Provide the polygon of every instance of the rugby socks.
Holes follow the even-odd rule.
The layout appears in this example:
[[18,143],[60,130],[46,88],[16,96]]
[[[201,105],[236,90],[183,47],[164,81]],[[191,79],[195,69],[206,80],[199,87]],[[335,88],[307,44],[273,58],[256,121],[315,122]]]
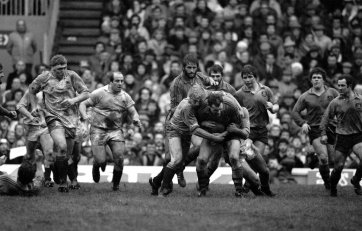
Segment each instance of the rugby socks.
[[218,165],[216,164],[211,164],[211,165],[207,167],[207,172],[208,178],[210,178],[214,172],[215,172],[218,167]]
[[357,168],[355,174],[353,178],[354,178],[354,181],[359,182],[360,182],[360,181],[362,177],[362,164],[360,163]]
[[164,170],[162,183],[162,187],[165,189],[170,189],[170,185],[172,182],[172,180],[176,172],[176,170],[175,169],[168,166],[167,165],[164,169],[163,167]]
[[114,186],[118,186],[120,183],[121,178],[123,173],[123,170],[118,170],[114,169],[113,174],[112,182]]
[[48,167],[43,168],[45,169],[44,174],[44,180],[47,181],[51,181],[51,176],[50,178],[51,173],[51,169],[52,168]]
[[331,173],[330,181],[331,183],[331,189],[336,189],[337,187],[337,185],[341,177],[341,172],[342,172],[341,170],[337,170],[336,172],[335,168]]
[[165,163],[164,162],[163,167],[161,171],[157,176],[153,178],[153,182],[156,186],[160,186],[162,182],[164,175],[165,168],[166,168],[168,163],[169,162]]
[[241,167],[233,167],[232,170],[232,179],[234,183],[235,189],[237,192],[241,192],[242,191],[243,181],[242,183],[243,179],[243,172]]
[[68,164],[68,169],[67,173],[70,180],[71,181],[75,180],[77,176],[76,172],[75,171],[75,163],[73,162],[72,164]]
[[328,164],[322,164],[320,165],[319,166],[319,171],[324,182],[325,186],[329,186],[330,184],[330,170]]
[[68,161],[67,157],[63,156],[57,156],[56,159],[55,164],[56,172],[58,173],[59,179],[59,184],[66,184],[67,182],[67,175],[68,165]]

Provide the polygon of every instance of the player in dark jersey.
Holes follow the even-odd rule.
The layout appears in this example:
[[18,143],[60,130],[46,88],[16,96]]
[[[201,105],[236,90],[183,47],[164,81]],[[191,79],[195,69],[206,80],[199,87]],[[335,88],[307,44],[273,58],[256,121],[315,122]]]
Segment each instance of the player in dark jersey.
[[253,143],[259,151],[255,157],[247,162],[259,174],[261,185],[261,189],[263,193],[269,196],[276,196],[270,189],[269,178],[269,170],[262,156],[264,153],[265,147],[268,143],[268,130],[266,126],[269,122],[268,110],[273,113],[276,113],[279,109],[279,105],[274,102],[273,94],[270,88],[258,82],[257,81],[257,72],[256,68],[250,65],[245,65],[242,70],[241,74],[244,84],[235,94],[234,96],[241,106],[246,108],[249,112],[250,124],[250,133],[249,137],[253,142]]
[[[338,96],[338,92],[336,89],[325,86],[326,72],[321,68],[317,67],[312,70],[309,75],[311,82],[313,86],[307,91],[300,96],[293,109],[292,114],[294,121],[301,127],[303,132],[309,135],[309,140],[319,157],[319,171],[324,182],[325,189],[330,189],[330,173],[328,161],[330,159],[329,156],[333,156],[334,149],[333,146],[335,142],[335,126],[333,123],[329,125],[327,130],[328,140],[328,144],[325,145],[320,142],[321,137],[320,122],[325,110],[331,101]],[[306,109],[307,113],[305,119],[301,117],[301,112]]]
[[[198,71],[198,61],[197,57],[191,54],[189,54],[184,57],[183,62],[183,70],[181,74],[175,78],[171,84],[170,88],[170,92],[171,102],[170,109],[167,115],[165,123],[165,127],[167,127],[179,103],[185,98],[186,98],[190,89],[193,85],[197,84],[201,86],[210,85],[216,84],[214,80],[204,75]],[[159,174],[155,177],[149,179],[149,183],[152,185],[152,181],[157,185],[161,184],[163,177],[164,171],[163,173],[164,167]],[[165,167],[171,158],[169,152],[168,139],[165,139],[165,159],[164,165]],[[180,168],[180,170],[177,174],[178,182],[181,187],[186,187],[186,182],[184,178],[183,173]]]
[[321,143],[326,144],[328,143],[328,137],[327,135],[329,123],[336,118],[337,120],[336,133],[337,134],[335,148],[335,157],[334,168],[331,174],[330,181],[331,184],[330,195],[336,198],[337,194],[337,185],[341,177],[341,175],[347,156],[353,151],[360,160],[356,171],[350,182],[354,187],[355,193],[358,195],[362,195],[362,191],[360,183],[362,175],[362,96],[359,94],[353,91],[355,84],[352,76],[345,74],[338,78],[337,83],[337,88],[340,95],[331,101],[326,110],[322,118],[321,125],[322,136],[321,139]]

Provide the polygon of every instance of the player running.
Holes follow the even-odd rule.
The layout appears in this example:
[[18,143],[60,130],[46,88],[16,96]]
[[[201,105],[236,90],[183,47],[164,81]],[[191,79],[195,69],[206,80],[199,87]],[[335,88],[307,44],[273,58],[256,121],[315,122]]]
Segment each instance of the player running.
[[338,78],[337,83],[337,88],[340,95],[331,101],[322,118],[321,125],[321,143],[326,144],[328,143],[328,138],[327,133],[329,124],[336,116],[337,120],[336,133],[337,134],[335,148],[335,159],[334,168],[331,174],[330,181],[331,185],[330,194],[333,198],[337,196],[337,185],[341,177],[341,175],[347,156],[353,151],[360,160],[356,171],[350,182],[354,187],[355,193],[362,196],[362,192],[360,182],[362,175],[362,96],[353,91],[355,84],[352,76],[345,74]]
[[[310,142],[318,155],[319,159],[319,171],[324,182],[324,186],[328,191],[330,188],[330,173],[328,160],[333,156],[334,149],[333,146],[335,142],[335,124],[332,123],[328,125],[327,132],[328,140],[327,145],[321,144],[321,132],[320,127],[321,119],[326,109],[331,101],[338,96],[338,92],[336,89],[325,86],[326,72],[321,68],[317,67],[310,72],[309,77],[312,84],[311,88],[300,96],[293,109],[292,114],[294,121],[302,128],[302,132],[308,134]],[[306,109],[307,111],[305,119],[302,119],[301,112]]]
[[39,91],[43,91],[44,103],[44,114],[48,129],[56,147],[56,152],[55,169],[59,177],[59,183],[58,192],[69,192],[67,181],[68,170],[72,174],[70,175],[75,176],[75,168],[70,168],[67,166],[72,164],[72,158],[71,158],[78,119],[78,104],[89,97],[89,91],[80,76],[73,71],[67,69],[67,59],[62,55],[54,55],[50,61],[51,71],[45,72],[41,74],[33,81],[29,87],[29,93],[33,98]]
[[268,131],[267,127],[269,120],[268,110],[273,113],[276,113],[279,109],[279,105],[274,102],[273,94],[269,87],[257,82],[257,71],[255,67],[250,65],[245,65],[242,70],[241,74],[244,84],[241,89],[236,92],[234,96],[241,106],[248,109],[250,118],[250,132],[249,139],[251,139],[259,152],[257,153],[253,159],[247,160],[250,166],[259,174],[261,185],[261,189],[264,194],[271,197],[276,195],[270,190],[269,177],[269,170],[265,161],[262,156],[264,153],[265,147],[268,143]]
[[[89,121],[91,125],[90,136],[95,162],[93,166],[93,178],[95,182],[99,182],[100,179],[99,166],[105,166],[106,160],[106,145],[108,145],[113,155],[114,165],[112,184],[113,183],[112,189],[115,191],[119,191],[119,186],[123,171],[123,164],[125,148],[125,142],[122,128],[124,121],[129,113],[135,125],[141,127],[141,122],[138,114],[134,106],[134,102],[130,96],[126,92],[121,89],[124,82],[124,77],[122,73],[118,72],[115,72],[111,75],[109,84],[92,92],[89,99],[80,104],[80,112],[83,119]],[[92,111],[91,114],[87,114],[86,109],[88,107],[92,107]]]

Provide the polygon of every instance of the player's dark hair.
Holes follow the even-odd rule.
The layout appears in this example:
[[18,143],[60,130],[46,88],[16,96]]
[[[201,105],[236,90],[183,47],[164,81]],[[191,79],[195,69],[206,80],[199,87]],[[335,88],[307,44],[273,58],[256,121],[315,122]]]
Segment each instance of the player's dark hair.
[[31,182],[35,176],[36,170],[36,165],[27,160],[25,160],[20,166],[18,170],[18,174],[17,179],[21,184],[25,185]]
[[223,75],[223,68],[222,66],[218,64],[216,64],[212,65],[209,69],[209,75],[213,72],[221,73],[222,77]]
[[216,106],[221,106],[219,105],[223,102],[222,93],[220,92],[214,92],[210,93],[207,97],[207,101],[209,106],[215,105]]
[[316,74],[321,74],[324,81],[325,80],[326,80],[327,75],[325,70],[323,68],[319,67],[316,67],[312,69],[309,74],[309,79],[311,80],[313,75]]
[[50,66],[53,67],[59,65],[65,65],[67,64],[67,60],[63,55],[59,54],[54,56],[53,56],[50,61]]
[[196,64],[198,68],[198,63],[199,65],[198,61],[197,56],[193,54],[188,54],[184,57],[183,61],[183,65],[184,67],[188,64],[193,63],[191,64]]
[[246,74],[252,74],[256,79],[258,75],[257,73],[257,69],[253,66],[248,64],[244,66],[243,67],[241,73],[241,77]]
[[349,86],[350,86],[352,90],[353,89],[354,89],[356,85],[356,84],[352,76],[348,74],[342,74],[342,75],[338,77],[338,81],[341,80],[345,79],[348,87]]

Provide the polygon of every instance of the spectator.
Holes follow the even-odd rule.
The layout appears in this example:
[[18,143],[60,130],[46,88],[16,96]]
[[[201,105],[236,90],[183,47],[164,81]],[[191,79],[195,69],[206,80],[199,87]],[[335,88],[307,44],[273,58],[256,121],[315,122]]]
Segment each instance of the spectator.
[[153,140],[152,142],[151,140],[147,142],[146,149],[143,153],[142,151],[142,164],[145,166],[161,166],[162,164],[162,153],[161,153],[156,149],[156,145]]
[[158,106],[157,102],[151,98],[152,96],[152,92],[149,88],[144,87],[139,90],[138,99],[136,100],[135,107],[140,116],[142,115],[144,119],[148,119],[149,125],[153,127],[154,125],[158,120],[160,112],[160,108]]
[[24,74],[25,76],[25,81],[28,86],[32,81],[32,76],[30,72],[26,72],[26,65],[24,61],[22,60],[18,60],[15,65],[15,70],[11,73],[9,75],[7,79],[6,86],[6,90],[8,90],[10,89],[14,78],[19,78],[21,74]]
[[9,36],[9,41],[6,48],[8,53],[12,56],[14,66],[20,60],[24,61],[26,66],[26,73],[32,73],[33,62],[34,60],[34,55],[37,50],[37,44],[33,33],[27,31],[27,28],[25,20],[21,19],[16,22],[16,31],[12,32]]

